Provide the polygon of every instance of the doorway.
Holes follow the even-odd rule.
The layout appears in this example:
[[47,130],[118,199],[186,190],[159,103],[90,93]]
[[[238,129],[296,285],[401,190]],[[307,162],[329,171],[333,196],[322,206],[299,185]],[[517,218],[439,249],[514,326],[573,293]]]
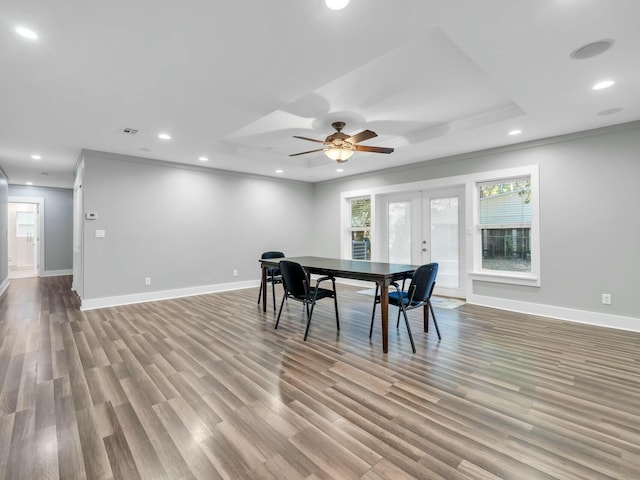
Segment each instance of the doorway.
[[37,204],[25,203],[8,203],[8,256],[9,278],[20,278],[35,277],[37,274]]
[[389,194],[381,197],[381,212],[382,238],[379,258],[386,262],[420,265],[438,261],[439,267],[435,293],[442,296],[466,298],[463,269],[464,263],[464,205],[464,187],[460,187]]
[[42,227],[41,222],[41,206],[44,199],[16,197],[9,197],[7,234],[8,238],[8,278],[13,279],[35,277],[39,275],[42,256],[40,246],[40,240]]

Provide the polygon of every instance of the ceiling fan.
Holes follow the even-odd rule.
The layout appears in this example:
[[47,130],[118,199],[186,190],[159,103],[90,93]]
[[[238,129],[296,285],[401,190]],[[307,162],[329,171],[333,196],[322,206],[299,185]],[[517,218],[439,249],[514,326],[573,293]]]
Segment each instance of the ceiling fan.
[[329,136],[323,141],[301,136],[293,136],[296,138],[324,144],[323,148],[292,154],[289,156],[294,156],[323,151],[330,158],[340,163],[346,162],[352,156],[355,151],[359,151],[388,154],[394,152],[393,148],[358,145],[358,143],[378,136],[376,133],[370,130],[365,130],[357,134],[351,136],[341,132],[346,124],[343,122],[334,122],[331,126],[337,131]]

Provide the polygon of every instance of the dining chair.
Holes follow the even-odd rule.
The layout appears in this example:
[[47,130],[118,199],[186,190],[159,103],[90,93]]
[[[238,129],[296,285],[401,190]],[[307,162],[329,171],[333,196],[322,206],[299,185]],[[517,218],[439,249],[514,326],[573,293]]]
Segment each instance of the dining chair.
[[[374,321],[376,310],[377,305],[381,303],[380,291],[380,287],[376,282],[376,287],[374,297],[373,308],[371,317],[371,321],[369,338],[371,338],[373,329]],[[407,276],[402,279],[402,284],[401,289],[404,290],[405,288],[406,280],[411,278],[412,274]]]
[[[310,285],[310,278],[308,273],[303,266],[298,263],[286,260],[280,260],[279,267],[282,277],[284,293],[277,318],[275,326],[277,330],[285,302],[288,298],[302,303],[306,309],[307,319],[307,323],[304,336],[304,341],[306,341],[309,331],[311,320],[316,302],[324,298],[333,298],[335,309],[337,330],[340,330],[338,307],[335,283],[335,278],[330,276],[325,276],[317,279],[315,287]],[[328,280],[332,281],[332,290],[320,287],[321,283]]]
[[[266,282],[271,283],[272,287],[272,292],[274,313],[276,311],[276,307],[275,284],[282,284],[282,279],[279,268],[275,267],[268,267],[267,270],[267,278]],[[268,251],[261,254],[261,259],[265,259],[284,258],[285,256],[284,252],[274,251]],[[258,298],[258,303],[259,305],[262,297],[262,289],[267,287],[261,281],[259,293]]]
[[[438,270],[438,263],[433,262],[419,267],[414,273],[407,291],[404,291],[397,282],[391,283],[397,291],[388,293],[389,304],[394,305],[398,307],[398,318],[396,328],[399,328],[400,314],[403,313],[413,352],[416,352],[415,346],[407,314],[407,311],[421,307],[429,308],[439,340],[441,337],[435,314],[431,302],[431,298],[436,282],[436,278]],[[371,321],[370,333],[369,337],[371,338],[372,334],[376,303],[374,301],[374,309]],[[428,323],[425,323],[425,331],[428,331]],[[378,287],[376,287],[376,296],[378,291]]]

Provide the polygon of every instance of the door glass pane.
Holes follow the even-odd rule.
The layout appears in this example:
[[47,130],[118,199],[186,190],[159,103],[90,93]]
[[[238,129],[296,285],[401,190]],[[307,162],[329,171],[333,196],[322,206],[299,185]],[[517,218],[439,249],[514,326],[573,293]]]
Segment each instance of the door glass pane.
[[389,202],[388,207],[388,222],[389,226],[388,231],[389,238],[388,251],[389,263],[398,263],[411,264],[411,201],[400,201],[398,202]]
[[437,286],[451,288],[459,288],[459,218],[458,197],[449,197],[447,198],[434,198],[430,200],[431,260],[440,264],[437,278]]

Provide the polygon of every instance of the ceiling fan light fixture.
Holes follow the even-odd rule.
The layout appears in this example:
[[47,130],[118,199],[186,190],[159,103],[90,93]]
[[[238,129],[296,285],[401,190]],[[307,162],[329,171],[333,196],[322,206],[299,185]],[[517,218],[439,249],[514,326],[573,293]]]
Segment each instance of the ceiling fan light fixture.
[[339,147],[330,147],[324,151],[325,155],[331,159],[339,163],[345,162],[354,154],[354,149],[345,148]]

